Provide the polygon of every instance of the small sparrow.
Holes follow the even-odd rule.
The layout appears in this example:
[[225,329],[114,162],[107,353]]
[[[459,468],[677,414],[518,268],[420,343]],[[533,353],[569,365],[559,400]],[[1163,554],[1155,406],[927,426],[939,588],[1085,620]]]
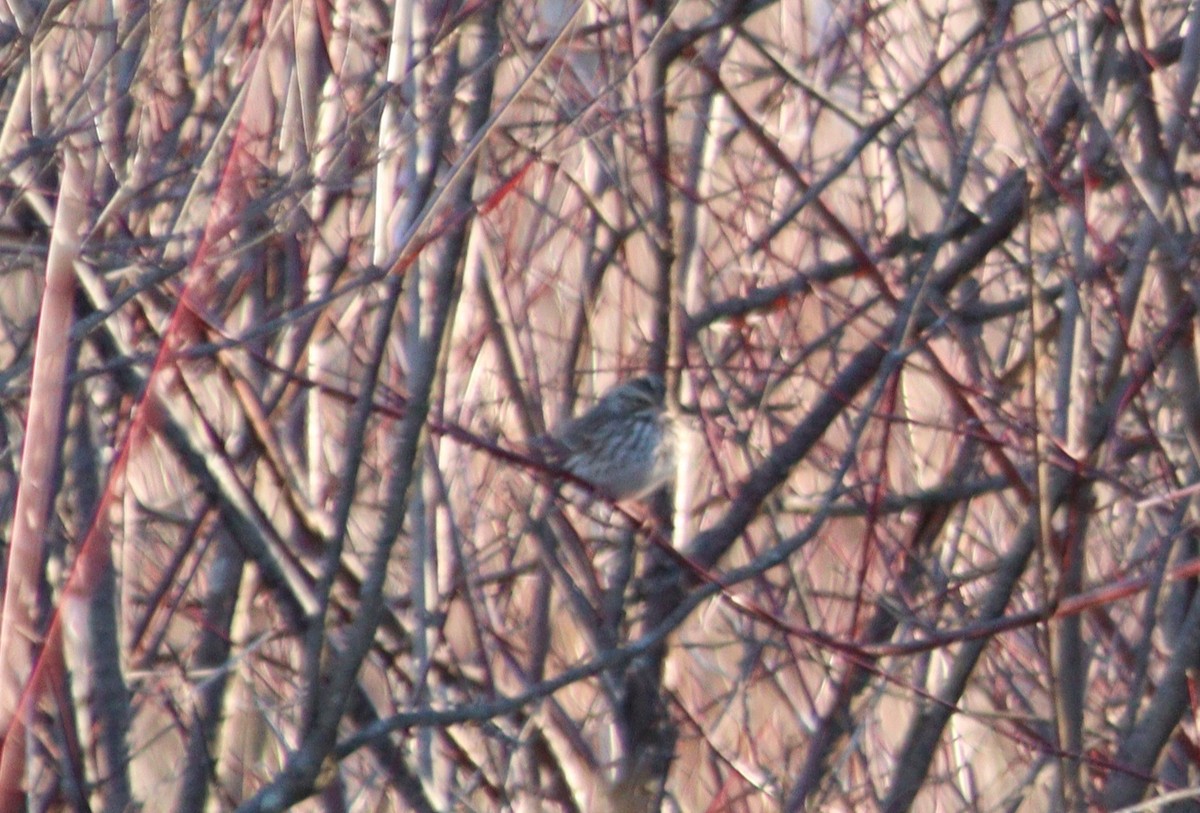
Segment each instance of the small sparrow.
[[675,430],[673,418],[665,407],[665,384],[659,375],[644,375],[611,388],[587,411],[557,428],[548,442],[551,459],[567,471],[590,484],[600,493],[614,500],[645,497],[670,482],[674,475]]

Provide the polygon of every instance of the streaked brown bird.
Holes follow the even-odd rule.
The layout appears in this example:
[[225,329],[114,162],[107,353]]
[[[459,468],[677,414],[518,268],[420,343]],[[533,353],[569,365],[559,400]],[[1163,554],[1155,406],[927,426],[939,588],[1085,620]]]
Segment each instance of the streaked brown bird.
[[593,485],[598,492],[614,500],[645,497],[670,482],[674,474],[675,429],[673,418],[665,407],[665,384],[659,375],[645,375],[615,386],[603,394],[596,404],[581,415],[555,429],[549,445],[553,461],[569,472]]

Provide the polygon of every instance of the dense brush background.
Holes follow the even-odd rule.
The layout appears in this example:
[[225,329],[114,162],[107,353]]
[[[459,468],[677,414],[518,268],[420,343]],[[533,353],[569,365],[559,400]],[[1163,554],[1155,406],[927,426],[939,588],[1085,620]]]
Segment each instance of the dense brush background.
[[[1197,670],[1200,666],[1200,501],[1200,365],[1196,340],[1200,3],[959,0],[546,2],[357,0],[9,0],[0,11],[0,532],[5,554],[0,650],[0,804],[5,810],[616,811],[1083,810],[1153,800],[1198,809]],[[649,370],[664,374],[683,430],[675,491],[616,506],[553,479],[532,443],[617,381]]]

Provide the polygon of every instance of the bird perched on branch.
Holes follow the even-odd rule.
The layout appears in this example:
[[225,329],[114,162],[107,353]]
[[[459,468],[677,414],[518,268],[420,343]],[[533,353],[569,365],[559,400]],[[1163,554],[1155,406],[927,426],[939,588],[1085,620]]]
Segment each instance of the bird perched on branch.
[[600,493],[614,500],[645,497],[670,482],[674,475],[675,429],[673,416],[665,408],[665,384],[659,375],[645,375],[620,384],[610,389],[587,411],[557,428],[545,445],[551,461],[591,485]]

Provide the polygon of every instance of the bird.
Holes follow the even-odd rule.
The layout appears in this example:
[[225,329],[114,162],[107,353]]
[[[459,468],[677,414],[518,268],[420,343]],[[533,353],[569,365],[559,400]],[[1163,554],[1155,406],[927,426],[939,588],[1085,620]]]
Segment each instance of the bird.
[[665,407],[665,383],[659,375],[649,374],[619,384],[606,391],[591,408],[553,430],[547,446],[553,463],[592,486],[598,493],[615,501],[644,498],[669,483],[674,478],[675,434],[674,418]]

